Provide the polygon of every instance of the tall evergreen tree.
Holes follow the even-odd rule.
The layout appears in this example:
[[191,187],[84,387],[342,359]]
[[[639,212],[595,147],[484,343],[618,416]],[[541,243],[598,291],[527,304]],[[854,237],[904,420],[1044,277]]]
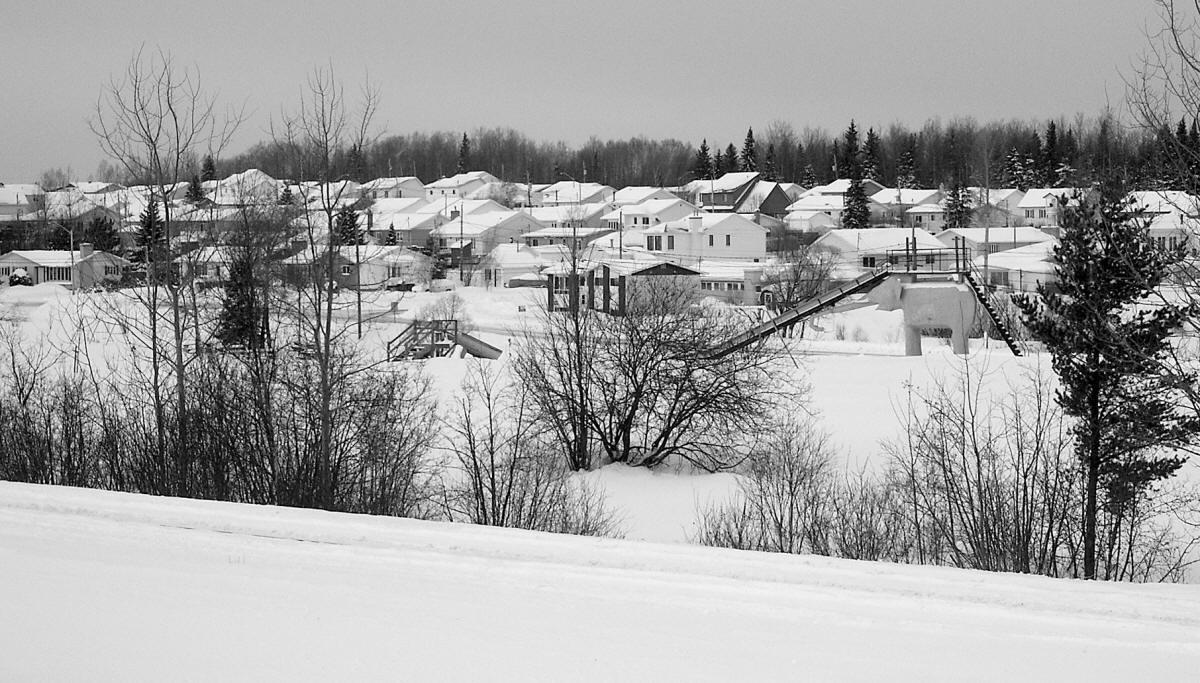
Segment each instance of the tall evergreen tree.
[[800,179],[800,184],[807,189],[810,189],[819,185],[820,184],[816,176],[814,168],[811,164],[806,164]]
[[725,160],[726,172],[738,172],[744,170],[741,166],[737,151],[735,147],[732,143],[729,143],[726,148],[725,153]]
[[907,189],[913,189],[917,187],[915,168],[915,155],[912,149],[906,149],[901,155],[898,161],[896,184],[898,188]]
[[198,175],[193,174],[189,182],[188,189],[185,196],[186,201],[193,204],[197,204],[204,200],[204,195],[200,179]]
[[223,303],[214,334],[225,346],[239,346],[252,349],[263,348],[267,339],[266,325],[267,313],[265,303],[260,295],[263,290],[255,273],[255,265],[251,250],[243,248],[234,248],[224,289]]
[[973,210],[970,192],[957,180],[946,193],[945,206],[945,229],[958,229],[970,227]]
[[844,134],[840,146],[835,140],[834,152],[837,163],[837,173],[839,177],[850,178],[852,174],[862,179],[861,156],[860,144],[858,138],[858,133],[855,121],[851,120],[850,124]]
[[393,224],[390,223],[386,234],[385,243],[386,246],[397,246],[399,241],[398,235]]
[[348,174],[351,180],[360,183],[365,180],[366,165],[367,163],[365,150],[356,143],[351,145],[347,158]]
[[471,144],[467,134],[464,131],[460,144],[457,157],[456,170],[457,173],[466,173],[470,169],[471,161]]
[[862,150],[862,178],[877,181],[879,181],[881,160],[881,142],[879,137],[873,128],[869,128]]
[[758,166],[756,146],[752,128],[748,128],[741,152],[740,163],[740,170],[747,172],[754,172],[758,170]]
[[1060,154],[1056,125],[1054,121],[1050,121],[1047,126],[1040,153],[1040,170],[1042,181],[1046,186],[1057,187],[1060,180],[1059,176]]
[[779,172],[777,166],[774,142],[769,142],[767,149],[763,169],[763,175],[766,180],[776,182],[780,181]]
[[1033,336],[1046,345],[1061,384],[1057,398],[1065,413],[1074,419],[1075,450],[1084,472],[1084,578],[1097,579],[1097,518],[1101,503],[1118,520],[1150,485],[1177,472],[1184,459],[1174,449],[1190,443],[1200,431],[1200,419],[1178,411],[1180,387],[1194,385],[1195,376],[1166,371],[1170,336],[1197,313],[1196,304],[1182,305],[1156,299],[1153,307],[1134,308],[1160,286],[1170,269],[1185,257],[1184,249],[1158,249],[1149,233],[1149,221],[1122,199],[1124,192],[1108,183],[1098,199],[1078,194],[1060,207],[1061,239],[1054,251],[1055,287],[1039,284],[1036,296],[1019,296],[1015,298]]
[[692,171],[692,177],[695,179],[711,179],[713,176],[713,162],[706,139],[704,139],[695,156]]
[[295,203],[295,199],[290,186],[285,185],[279,197],[278,204],[284,206],[289,206]]
[[83,240],[91,244],[95,250],[113,253],[117,251],[120,246],[120,237],[113,220],[105,216],[98,216],[90,220],[84,231]]
[[[727,163],[725,154],[718,150],[713,159],[713,177],[719,177],[728,171]],[[736,164],[734,168],[736,169]]]
[[204,155],[200,177],[202,181],[211,181],[216,179],[216,173],[215,164],[212,155]]
[[870,227],[870,219],[868,199],[863,186],[862,166],[857,138],[857,131],[853,119],[844,136],[844,142],[842,153],[841,171],[849,181],[849,186],[844,196],[844,204],[841,220],[842,227],[849,229],[861,229]]
[[138,249],[137,260],[145,262],[152,260],[161,260],[163,254],[161,253],[166,241],[165,227],[158,209],[157,200],[151,199],[139,218],[139,226],[135,238]]
[[337,245],[344,245],[365,244],[364,236],[358,225],[358,217],[356,211],[348,205],[339,209],[335,217],[335,240]]

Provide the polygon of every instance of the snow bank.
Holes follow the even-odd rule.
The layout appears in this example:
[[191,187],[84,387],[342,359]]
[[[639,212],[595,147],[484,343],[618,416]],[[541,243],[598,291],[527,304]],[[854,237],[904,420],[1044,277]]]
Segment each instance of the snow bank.
[[1190,586],[1101,584],[1023,576],[562,536],[469,526],[0,483],[0,680],[715,680],[1192,680],[1200,666],[1200,592]]

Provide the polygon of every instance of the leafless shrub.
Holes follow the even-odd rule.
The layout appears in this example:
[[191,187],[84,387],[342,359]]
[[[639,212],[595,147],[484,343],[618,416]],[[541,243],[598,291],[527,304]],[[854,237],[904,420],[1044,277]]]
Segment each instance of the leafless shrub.
[[612,536],[620,533],[614,515],[605,507],[603,493],[572,477],[535,416],[527,388],[508,385],[497,369],[474,360],[453,417],[447,425],[449,432],[450,469],[443,475],[442,504],[445,516],[454,521],[579,535]]

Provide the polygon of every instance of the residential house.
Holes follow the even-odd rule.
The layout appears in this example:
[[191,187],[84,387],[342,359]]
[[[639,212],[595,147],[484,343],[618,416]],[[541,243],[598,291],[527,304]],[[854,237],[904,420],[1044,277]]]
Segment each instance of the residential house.
[[[928,270],[941,270],[953,263],[953,252],[928,232],[902,228],[872,228],[868,229],[839,229],[826,232],[812,243],[812,249],[828,251],[836,255],[838,260],[834,275],[835,279],[850,279],[886,264],[909,268]],[[911,254],[913,239],[916,246],[916,260],[910,263],[906,255]]]
[[598,183],[582,182],[571,180],[564,180],[552,184],[541,190],[542,206],[550,206],[575,204],[611,203],[616,192],[615,188]]
[[[993,286],[1017,291],[1028,292],[1035,292],[1039,284],[1051,286],[1056,280],[1053,250],[1058,240],[1051,239],[1050,241],[1033,243],[1025,246],[990,254],[986,259],[987,281]],[[985,259],[981,256],[974,259],[975,266],[982,271],[985,266]]]
[[1026,193],[1016,188],[991,188],[971,187],[967,190],[971,198],[972,214],[972,224],[978,226],[1022,226],[1027,225],[1024,218],[1024,211],[1018,207]]
[[675,194],[664,188],[648,186],[629,186],[615,191],[611,203],[617,207],[622,207],[640,204],[653,200],[672,200],[677,198]]
[[661,258],[669,259],[677,263],[694,264],[707,259],[726,260],[765,261],[767,230],[744,216],[736,213],[702,213],[654,226],[642,231],[643,245],[646,250]]
[[471,171],[440,179],[425,185],[425,195],[427,199],[433,200],[445,197],[456,198],[462,198],[486,184],[500,182],[499,178],[485,171]]
[[15,250],[0,256],[0,281],[7,282],[8,277],[16,270],[23,269],[35,285],[45,283],[58,283],[73,289],[88,289],[106,284],[114,284],[120,281],[125,268],[131,264],[128,260],[112,254],[94,250],[90,243],[81,243],[77,251],[39,250]]
[[945,229],[946,221],[944,204],[939,203],[920,204],[905,211],[904,228],[913,228],[925,231],[929,233],[937,233]]
[[1054,238],[1037,228],[1026,226],[1011,226],[1009,227],[978,227],[947,229],[935,235],[936,239],[946,246],[952,248],[960,246],[968,250],[971,258],[1041,243],[1054,242]]
[[693,181],[689,185],[696,198],[695,204],[706,211],[715,212],[737,212],[738,207],[743,204],[762,176],[756,172],[733,172],[723,174],[720,178]]
[[766,216],[782,219],[787,213],[787,207],[794,201],[779,183],[759,179],[750,188],[734,205],[733,211],[737,213]]
[[569,261],[571,257],[569,249],[561,244],[530,246],[519,242],[498,245],[481,260],[476,275],[478,285],[507,287],[546,286],[546,277],[541,273],[547,267]]
[[258,169],[249,169],[241,173],[231,175],[217,182],[211,199],[217,204],[224,205],[277,204],[285,184]]
[[361,196],[372,200],[393,199],[422,198],[426,197],[425,184],[418,178],[411,176],[407,177],[390,177],[380,178],[364,183],[361,187]]
[[602,218],[613,208],[609,203],[595,203],[550,205],[529,208],[524,211],[543,224],[552,229],[577,227],[591,229],[609,229]]
[[1057,226],[1059,222],[1060,199],[1070,197],[1075,193],[1075,188],[1032,188],[1027,190],[1017,205],[1025,225],[1030,225],[1035,227],[1050,226]]
[[699,208],[689,202],[673,196],[666,198],[653,199],[636,204],[620,206],[601,217],[604,225],[609,229],[630,231],[649,228],[654,225],[674,221],[700,212]]
[[428,210],[433,204],[422,197],[388,198],[376,199],[362,211],[361,223],[365,223],[365,230],[375,244],[386,244],[390,232],[395,231],[397,245],[419,247],[426,247],[431,231],[437,226],[450,219],[435,210]]
[[938,189],[886,188],[870,196],[871,201],[882,207],[881,222],[895,226],[910,227],[908,210],[923,204],[939,204],[944,198],[944,194]]
[[497,245],[517,240],[527,233],[548,227],[525,212],[509,210],[464,213],[432,230],[431,237],[436,240],[439,250],[454,260],[479,258],[491,252]]
[[1132,208],[1140,209],[1144,215],[1151,217],[1170,214],[1196,218],[1200,216],[1200,197],[1181,191],[1162,190],[1164,191],[1138,191],[1130,192],[1126,198],[1130,203]]

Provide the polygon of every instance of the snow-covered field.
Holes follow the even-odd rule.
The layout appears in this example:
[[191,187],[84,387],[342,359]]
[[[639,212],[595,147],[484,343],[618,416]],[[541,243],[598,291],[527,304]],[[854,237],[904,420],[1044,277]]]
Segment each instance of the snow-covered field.
[[[694,532],[697,510],[727,497],[737,486],[736,476],[609,467],[582,475],[604,490],[628,540],[587,539],[467,526],[0,483],[0,680],[359,680],[1195,680],[1200,667],[1200,589],[1193,585],[1110,585],[945,569],[737,552],[686,545]],[[904,358],[897,314],[867,308],[826,316],[791,346],[800,352],[780,370],[811,386],[809,406],[852,468],[881,466],[887,461],[881,443],[900,435],[899,407],[909,384],[922,388],[969,365],[983,373],[985,390],[1001,391],[1022,373],[1049,366],[1040,357],[1014,358],[1001,346],[975,344],[965,360],[930,338],[923,357]],[[98,295],[71,296],[53,285],[0,289],[0,312],[47,349],[65,348],[70,337],[82,338],[94,358],[120,356],[121,332],[91,327],[82,336],[67,312],[87,309]],[[461,290],[478,337],[503,348],[540,303],[540,290]],[[445,294],[422,293],[371,297],[365,346],[379,347],[416,313]],[[443,399],[453,398],[467,370],[467,360],[443,358],[424,363]]]
[[1114,585],[978,572],[730,551],[682,545],[571,537],[470,526],[0,483],[0,681],[109,680],[655,680],[1109,680],[1192,681],[1200,669],[1200,589],[1178,585]]

